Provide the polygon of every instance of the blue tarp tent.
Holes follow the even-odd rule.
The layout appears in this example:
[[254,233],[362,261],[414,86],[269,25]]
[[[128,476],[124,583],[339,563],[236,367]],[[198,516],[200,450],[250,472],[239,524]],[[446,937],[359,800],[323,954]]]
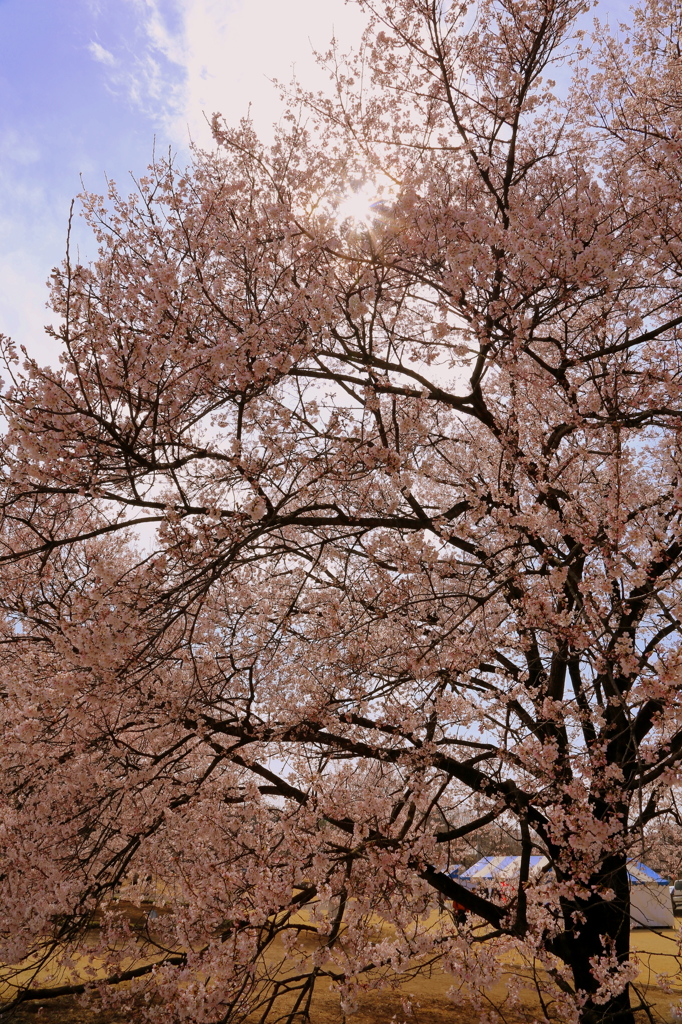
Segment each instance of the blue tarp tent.
[[[628,862],[628,874],[630,885],[631,927],[674,927],[674,919],[667,880],[643,863],[633,860]],[[458,880],[469,887],[488,884],[492,882],[511,885],[520,875],[521,856],[496,856],[483,858],[459,874]],[[530,878],[535,879],[540,878],[548,864],[547,857],[533,855],[530,859]]]

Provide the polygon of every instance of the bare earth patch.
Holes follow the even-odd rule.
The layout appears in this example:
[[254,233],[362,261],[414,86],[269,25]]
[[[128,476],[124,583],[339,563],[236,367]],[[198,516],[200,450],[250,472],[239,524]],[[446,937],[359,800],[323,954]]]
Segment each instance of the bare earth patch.
[[[446,996],[455,979],[436,970],[431,976],[413,979],[400,990],[366,994],[356,1014],[345,1019],[340,1009],[338,995],[322,987],[317,991],[312,1008],[312,1024],[401,1024],[404,1020],[412,1024],[476,1024],[477,1016],[471,1008],[456,1006]],[[671,929],[660,932],[637,930],[632,933],[632,947],[640,959],[641,967],[638,982],[656,1008],[657,1022],[672,1022],[670,1007],[682,997],[682,984],[677,947],[677,933]],[[137,1024],[136,1018],[121,1011],[82,1006],[75,997],[64,997],[41,1004],[26,1004],[18,1008],[10,1020],[14,1024]],[[503,1010],[498,1024],[531,1024],[536,1018],[533,1003],[529,1001],[527,1015],[523,1016]],[[656,976],[664,974],[672,980],[673,993],[669,996],[655,986]],[[496,986],[490,993],[491,1002],[502,1008],[505,994],[503,986]],[[403,997],[410,997],[411,1015],[407,1015],[403,1008]],[[649,1018],[643,1013],[638,1013],[638,1024],[649,1024]]]

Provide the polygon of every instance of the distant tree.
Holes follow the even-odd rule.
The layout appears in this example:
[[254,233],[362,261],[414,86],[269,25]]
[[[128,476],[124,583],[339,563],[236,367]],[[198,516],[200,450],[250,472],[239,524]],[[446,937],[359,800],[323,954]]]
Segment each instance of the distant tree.
[[[8,341],[2,505],[2,701],[0,887],[2,960],[18,964],[17,1001],[79,989],[57,973],[94,919],[100,924],[101,987],[126,1005],[141,997],[163,1021],[307,1020],[316,983],[332,978],[349,1013],[364,988],[395,984],[438,960],[473,1002],[504,977],[512,1004],[524,977],[509,978],[510,962],[523,963],[541,1001],[532,1019],[633,1024],[627,861],[665,808],[682,759],[681,663],[682,480],[682,75],[679,3],[651,0],[619,38],[602,31],[590,54],[575,29],[585,4],[571,0],[483,0],[475,7],[428,0],[376,0],[362,48],[344,62],[331,53],[332,95],[295,97],[273,147],[261,146],[248,123],[233,131],[215,120],[216,148],[184,171],[158,162],[132,197],[84,198],[101,250],[92,266],[67,264],[53,276],[60,368],[18,363]],[[506,902],[462,887],[446,870],[493,822],[519,845],[523,862],[514,893]],[[437,895],[466,908],[466,924],[434,911]],[[551,67],[565,76],[573,47],[576,74],[557,99]],[[529,867],[531,854],[546,855],[552,871],[535,877]]]

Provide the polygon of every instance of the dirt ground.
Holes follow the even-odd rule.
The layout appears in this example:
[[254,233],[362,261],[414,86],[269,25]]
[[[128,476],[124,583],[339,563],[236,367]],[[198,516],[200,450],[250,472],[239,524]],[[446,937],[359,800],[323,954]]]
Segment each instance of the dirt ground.
[[[454,1006],[446,995],[455,979],[437,970],[431,977],[421,977],[406,984],[400,992],[373,993],[366,997],[355,1014],[345,1019],[339,1008],[338,996],[323,989],[315,996],[312,1015],[313,1024],[397,1024],[405,1019],[401,997],[408,996],[412,1005],[410,1024],[477,1024],[476,1017],[470,1009]],[[657,932],[637,930],[632,933],[633,947],[639,957],[641,968],[637,983],[655,1005],[658,1021],[668,1024],[672,1021],[670,1007],[682,997],[682,961],[678,955],[677,932],[672,930]],[[43,1005],[27,1004],[19,1008],[9,1020],[14,1024],[137,1024],[133,1016],[122,1017],[118,1012],[83,1008],[73,997],[46,1001]],[[529,1024],[536,1018],[530,1003],[527,1016],[507,1014],[499,1018],[499,1024]],[[504,988],[499,986],[489,993],[492,1002],[502,1006],[504,1000]],[[669,978],[672,993],[663,993],[655,982],[662,976]],[[641,1024],[650,1024],[649,1018],[644,1014],[637,1014]]]
[[[87,1010],[77,1005],[73,999],[59,999],[43,1006],[25,1006],[7,1021],[12,1024],[137,1024],[134,1018],[111,1011],[99,1011]],[[368,997],[355,1015],[345,1020],[339,1009],[338,999],[316,999],[312,1014],[312,1024],[396,1024],[405,1020],[400,998],[394,993],[383,994]],[[446,998],[430,992],[421,992],[414,1002],[411,1015],[408,1019],[411,1024],[476,1024],[476,1018],[471,1009],[456,1007]],[[531,1012],[528,1017],[523,1018],[506,1013],[499,1024],[528,1024],[534,1018]],[[670,1022],[669,1007],[661,1003],[659,1021]],[[638,1024],[649,1024],[649,1019],[644,1013],[637,1014]]]

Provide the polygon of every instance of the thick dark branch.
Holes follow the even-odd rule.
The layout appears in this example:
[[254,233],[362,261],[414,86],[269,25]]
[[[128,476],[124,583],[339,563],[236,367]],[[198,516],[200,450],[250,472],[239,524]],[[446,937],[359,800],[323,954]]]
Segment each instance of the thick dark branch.
[[507,913],[506,908],[501,908],[460,884],[445,874],[429,866],[421,869],[419,875],[440,893],[459,904],[466,910],[482,918],[496,928],[500,928],[503,920]]
[[139,978],[154,972],[158,968],[165,965],[180,966],[185,964],[187,959],[185,954],[179,954],[175,956],[169,956],[159,961],[115,974],[103,979],[99,979],[95,982],[81,983],[51,987],[24,989],[14,999],[0,1007],[0,1015],[10,1014],[17,1006],[28,1001],[45,1000],[66,996],[82,994],[87,990],[102,985],[115,985]]

